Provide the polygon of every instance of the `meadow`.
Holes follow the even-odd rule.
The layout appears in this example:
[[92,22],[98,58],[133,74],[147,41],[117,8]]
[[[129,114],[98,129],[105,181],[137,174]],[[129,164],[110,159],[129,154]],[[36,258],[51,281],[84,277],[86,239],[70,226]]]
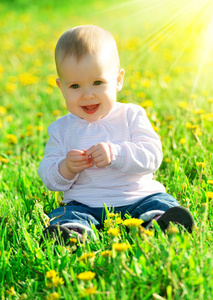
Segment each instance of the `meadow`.
[[[212,1],[136,0],[132,1],[92,0],[66,1],[45,0],[38,4],[23,0],[12,0],[7,3],[0,1],[0,32],[1,36],[0,59],[0,299],[95,299],[126,300],[130,299],[183,300],[211,300],[213,296],[213,175],[212,171],[213,161],[213,33]],[[103,231],[94,229],[98,241],[91,241],[85,235],[81,244],[72,238],[68,246],[60,245],[54,246],[52,242],[47,242],[45,247],[40,247],[39,242],[43,230],[48,224],[47,213],[60,205],[63,198],[61,193],[48,191],[37,174],[38,165],[42,158],[48,137],[47,129],[50,123],[68,113],[63,98],[55,83],[57,76],[54,63],[54,48],[59,37],[67,29],[74,26],[87,23],[101,26],[109,30],[114,36],[118,45],[122,65],[126,72],[123,90],[118,94],[118,101],[136,103],[145,108],[152,124],[162,141],[164,156],[161,167],[155,174],[155,178],[165,185],[167,192],[177,198],[180,204],[190,209],[194,217],[196,226],[192,234],[184,232],[174,225],[164,235],[155,222],[153,229],[145,230],[134,220],[125,221],[117,215],[108,214]]]

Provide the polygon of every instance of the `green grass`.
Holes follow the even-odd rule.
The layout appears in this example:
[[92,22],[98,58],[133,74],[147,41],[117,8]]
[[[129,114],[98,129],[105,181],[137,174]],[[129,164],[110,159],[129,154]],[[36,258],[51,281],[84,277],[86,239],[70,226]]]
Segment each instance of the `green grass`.
[[[197,14],[197,22],[192,22],[197,10],[183,16],[180,23],[172,23],[172,16],[186,4],[185,0],[157,6],[157,1],[143,1],[135,3],[107,1],[81,1],[70,4],[64,1],[44,1],[39,5],[19,0],[8,3],[0,2],[0,28],[1,36],[0,59],[0,240],[0,299],[162,299],[198,299],[203,300],[212,299],[213,291],[213,240],[212,236],[213,226],[212,208],[213,188],[212,184],[213,148],[212,112],[213,104],[212,77],[212,44],[206,49],[205,38],[209,17],[208,11],[202,15]],[[162,140],[164,159],[160,168],[155,174],[155,178],[165,185],[168,192],[178,199],[181,205],[190,208],[197,226],[192,235],[185,233],[162,234],[156,223],[152,234],[125,230],[126,226],[115,221],[114,227],[120,229],[120,235],[115,237],[110,236],[107,229],[96,233],[97,241],[87,241],[79,245],[77,252],[73,253],[74,246],[55,246],[48,242],[45,249],[40,247],[39,242],[43,228],[48,224],[46,213],[59,206],[63,195],[47,190],[37,174],[38,165],[43,155],[45,145],[48,138],[47,128],[50,123],[67,113],[62,97],[54,82],[56,75],[54,64],[54,47],[59,37],[66,28],[87,23],[94,23],[104,27],[113,33],[118,44],[122,64],[126,71],[124,88],[118,95],[118,101],[136,103],[145,107],[152,123]],[[85,271],[95,272],[95,277],[87,282],[81,280],[76,276]],[[127,243],[128,249],[120,253],[112,249],[114,243]],[[49,278],[47,272],[52,270],[58,273]],[[102,257],[105,250],[111,251],[109,257]],[[86,260],[81,257],[85,254],[92,256]]]

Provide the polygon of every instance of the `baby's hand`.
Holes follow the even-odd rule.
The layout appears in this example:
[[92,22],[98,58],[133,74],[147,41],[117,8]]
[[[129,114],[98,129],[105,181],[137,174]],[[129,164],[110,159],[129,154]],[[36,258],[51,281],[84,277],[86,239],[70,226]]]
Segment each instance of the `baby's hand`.
[[111,162],[111,152],[108,144],[102,142],[94,145],[86,151],[86,153],[88,157],[91,156],[96,166],[101,168],[106,166],[110,164]]
[[59,164],[59,171],[63,177],[68,179],[70,180],[75,177],[75,175],[81,172],[85,169],[92,167],[95,164],[91,161],[93,160],[86,154],[86,150],[82,150],[82,151],[73,149],[75,150],[68,151],[66,158]]

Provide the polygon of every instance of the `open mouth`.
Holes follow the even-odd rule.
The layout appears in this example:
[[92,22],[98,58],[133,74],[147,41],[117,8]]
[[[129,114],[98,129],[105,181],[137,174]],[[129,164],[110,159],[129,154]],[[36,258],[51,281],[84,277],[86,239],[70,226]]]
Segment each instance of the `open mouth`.
[[101,104],[95,104],[93,105],[81,106],[81,107],[87,114],[91,114],[95,113],[98,109],[100,105]]

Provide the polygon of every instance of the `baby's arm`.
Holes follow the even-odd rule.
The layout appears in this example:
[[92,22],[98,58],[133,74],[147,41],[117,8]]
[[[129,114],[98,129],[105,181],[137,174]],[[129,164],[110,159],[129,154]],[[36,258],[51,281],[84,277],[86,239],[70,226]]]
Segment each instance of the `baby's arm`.
[[150,122],[147,117],[144,109],[138,106],[134,105],[131,110],[128,111],[126,117],[129,130],[130,139],[118,144],[109,142],[110,147],[112,156],[111,167],[118,169],[122,172],[127,172],[130,174],[134,174],[139,173],[146,174],[155,172],[159,167],[162,161],[163,154],[162,153],[162,147],[161,142],[158,136],[152,127]]
[[65,191],[69,189],[78,178],[81,171],[89,167],[93,166],[93,164],[86,154],[86,150],[78,151],[80,150],[72,150],[67,153],[65,139],[64,141],[63,127],[58,126],[58,121],[52,123],[49,127],[48,132],[50,137],[46,145],[45,149],[45,153],[43,158],[39,166],[38,173],[45,185],[49,190],[58,191]]

